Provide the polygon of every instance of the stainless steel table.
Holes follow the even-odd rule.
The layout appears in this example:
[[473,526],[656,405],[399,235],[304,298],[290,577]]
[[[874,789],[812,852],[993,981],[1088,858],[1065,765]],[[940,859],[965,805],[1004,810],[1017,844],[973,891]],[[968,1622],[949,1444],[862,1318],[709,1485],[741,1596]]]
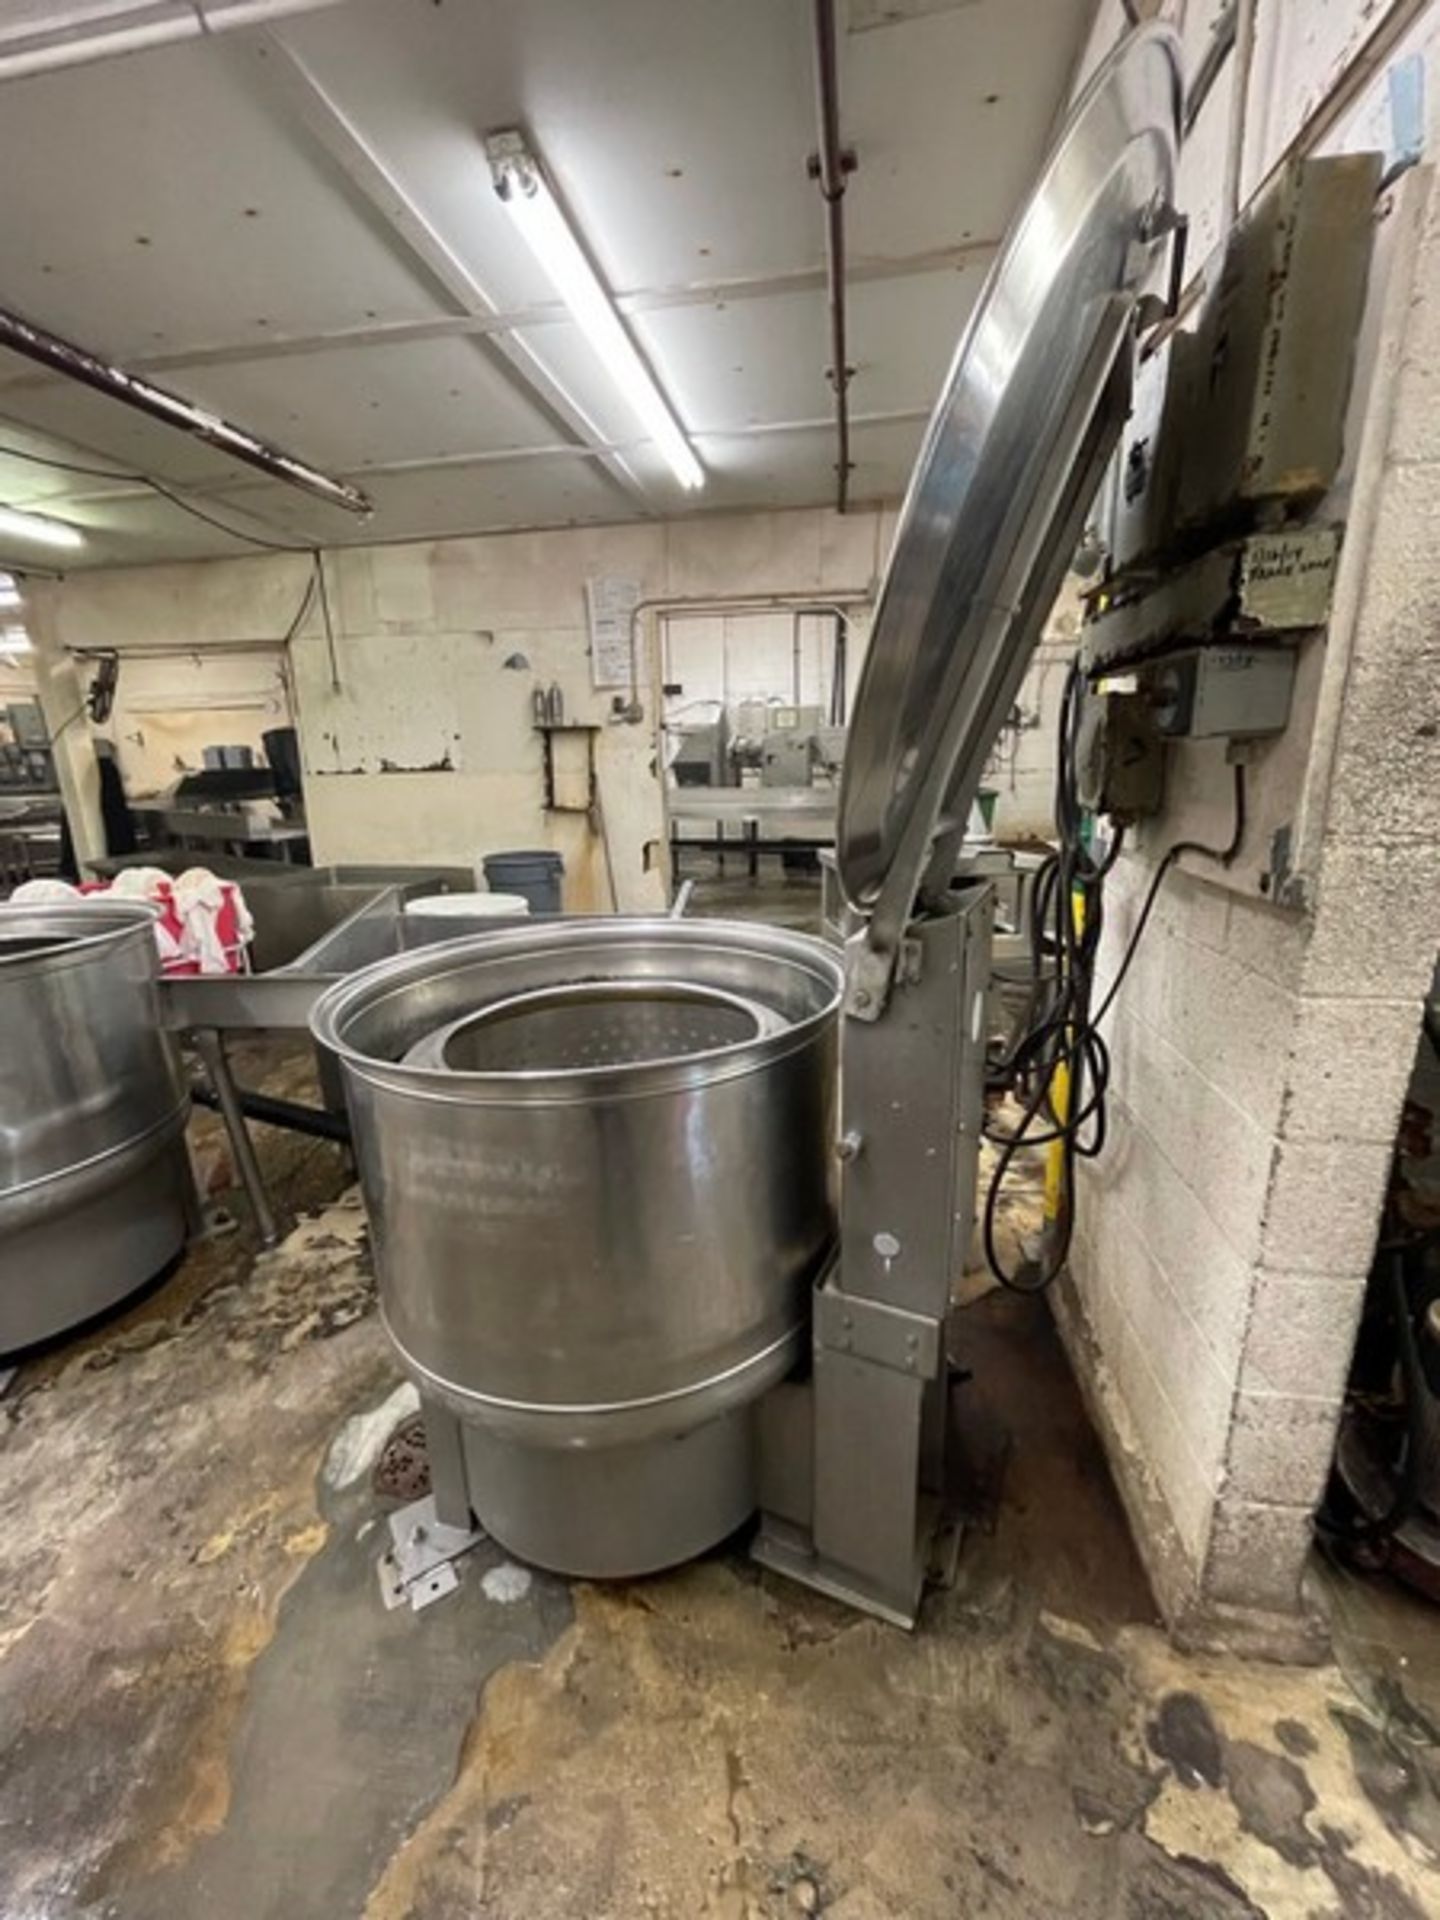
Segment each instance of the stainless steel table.
[[[671,789],[667,794],[672,856],[687,848],[717,852],[722,866],[726,850],[737,845],[745,852],[750,876],[756,877],[761,852],[818,851],[834,844],[838,791],[824,788],[696,788]],[[677,877],[680,860],[673,858]]]

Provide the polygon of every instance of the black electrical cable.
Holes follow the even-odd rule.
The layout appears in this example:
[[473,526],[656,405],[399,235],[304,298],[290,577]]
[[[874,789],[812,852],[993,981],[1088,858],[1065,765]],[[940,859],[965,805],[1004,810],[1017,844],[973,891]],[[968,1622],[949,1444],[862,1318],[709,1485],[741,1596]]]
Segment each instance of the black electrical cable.
[[[1230,842],[1222,849],[1187,840],[1173,843],[1156,867],[1131,936],[1100,1007],[1092,1013],[1095,965],[1104,928],[1104,883],[1124,847],[1124,828],[1117,828],[1107,852],[1098,859],[1088,843],[1078,790],[1077,755],[1085,685],[1078,661],[1072,663],[1062,699],[1058,734],[1055,800],[1057,847],[1036,875],[1030,899],[1031,992],[1023,1033],[991,1077],[1023,1102],[1019,1121],[1008,1132],[987,1127],[986,1136],[999,1150],[986,1193],[981,1226],[987,1263],[1001,1283],[1015,1291],[1040,1292],[1055,1280],[1067,1260],[1073,1231],[1075,1171],[1078,1160],[1097,1156],[1105,1145],[1111,1057],[1100,1028],[1131,965],[1166,874],[1186,851],[1229,865],[1243,842],[1246,820],[1243,767],[1235,765],[1235,817]],[[1009,1270],[1000,1257],[995,1232],[1001,1190],[1018,1152],[1056,1143],[1062,1146],[1062,1207],[1042,1268]],[[1063,1115],[1053,1101],[1056,1078],[1063,1071],[1069,1082]]]
[[1103,1018],[1114,1000],[1129,969],[1165,876],[1181,854],[1190,853],[1228,865],[1232,863],[1242,844],[1246,827],[1246,796],[1243,764],[1237,761],[1233,767],[1234,785],[1234,823],[1231,838],[1225,848],[1217,849],[1195,841],[1180,841],[1171,845],[1156,868],[1127,948],[1096,1017],[1097,1022]]
[[312,554],[317,550],[305,544],[274,539],[248,532],[199,507],[149,475],[136,471],[95,466],[64,460],[8,445],[0,445],[0,458],[11,459],[85,477],[117,481],[145,487],[191,517],[237,540],[268,551]]
[[318,572],[318,568],[312,570],[298,608],[281,640],[282,649],[288,648],[291,642],[296,638],[310,611],[316,596]]
[[332,692],[339,693],[341,689],[336,643],[325,576],[323,557],[317,548],[313,555],[313,579],[318,585],[320,603],[327,643],[328,658],[330,669]]
[[144,475],[135,475],[136,479],[181,511],[230,537],[266,551],[300,554],[305,553],[314,554],[317,550],[303,543],[279,540],[258,535],[239,529],[218,516],[198,507],[164,485]]

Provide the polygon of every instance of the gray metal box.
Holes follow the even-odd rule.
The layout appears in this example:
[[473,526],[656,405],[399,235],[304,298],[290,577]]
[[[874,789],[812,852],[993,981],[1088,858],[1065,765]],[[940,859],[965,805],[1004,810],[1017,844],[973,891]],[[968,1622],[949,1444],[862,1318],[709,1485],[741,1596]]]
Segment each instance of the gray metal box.
[[761,784],[765,787],[795,788],[811,785],[815,754],[814,735],[781,732],[768,735],[761,750]]
[[1082,714],[1076,755],[1079,799],[1089,810],[1127,822],[1159,812],[1164,798],[1164,746],[1157,726],[1154,705],[1145,693],[1087,692]]
[[10,703],[6,710],[10,728],[17,744],[24,748],[43,748],[49,746],[49,737],[42,711],[38,701],[21,701]]
[[1232,237],[1218,284],[1207,301],[1185,368],[1171,367],[1186,384],[1183,399],[1191,426],[1180,462],[1175,518],[1178,528],[1208,526],[1238,502],[1319,498],[1339,470],[1357,334],[1364,304],[1373,234],[1373,209],[1383,164],[1380,154],[1360,153],[1291,162]]
[[1358,153],[1291,161],[1231,235],[1222,262],[1209,264],[1199,312],[1139,371],[1134,408],[1118,454],[1108,539],[1116,569],[1194,547],[1205,534],[1224,534],[1249,525],[1262,502],[1314,502],[1328,489],[1339,468],[1356,341],[1366,293],[1381,155]]
[[1168,736],[1246,738],[1283,731],[1288,721],[1295,671],[1295,655],[1291,647],[1214,646],[1156,661],[1142,672],[1141,683],[1153,702],[1155,719],[1161,733]]

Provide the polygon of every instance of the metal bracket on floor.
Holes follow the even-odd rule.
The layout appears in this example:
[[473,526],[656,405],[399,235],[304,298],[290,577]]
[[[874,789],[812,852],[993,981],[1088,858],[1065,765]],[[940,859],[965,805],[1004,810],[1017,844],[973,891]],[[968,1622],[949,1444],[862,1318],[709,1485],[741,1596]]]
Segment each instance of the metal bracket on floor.
[[391,1545],[377,1566],[382,1598],[387,1610],[407,1604],[417,1612],[459,1587],[459,1575],[455,1563],[461,1556],[488,1537],[481,1528],[457,1528],[438,1520],[433,1493],[402,1508],[388,1516]]

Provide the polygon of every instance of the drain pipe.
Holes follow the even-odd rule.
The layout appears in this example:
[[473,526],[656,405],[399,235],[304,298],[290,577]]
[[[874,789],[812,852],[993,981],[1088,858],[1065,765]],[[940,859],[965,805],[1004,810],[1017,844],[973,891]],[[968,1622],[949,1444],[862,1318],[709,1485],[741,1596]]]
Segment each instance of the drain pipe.
[[808,175],[818,183],[826,208],[826,267],[832,361],[827,373],[835,396],[836,452],[836,511],[847,512],[850,469],[848,387],[852,375],[847,356],[846,327],[845,248],[843,202],[848,174],[856,170],[856,155],[840,144],[836,15],[834,0],[814,0],[813,13],[817,92],[819,151],[808,160]]

